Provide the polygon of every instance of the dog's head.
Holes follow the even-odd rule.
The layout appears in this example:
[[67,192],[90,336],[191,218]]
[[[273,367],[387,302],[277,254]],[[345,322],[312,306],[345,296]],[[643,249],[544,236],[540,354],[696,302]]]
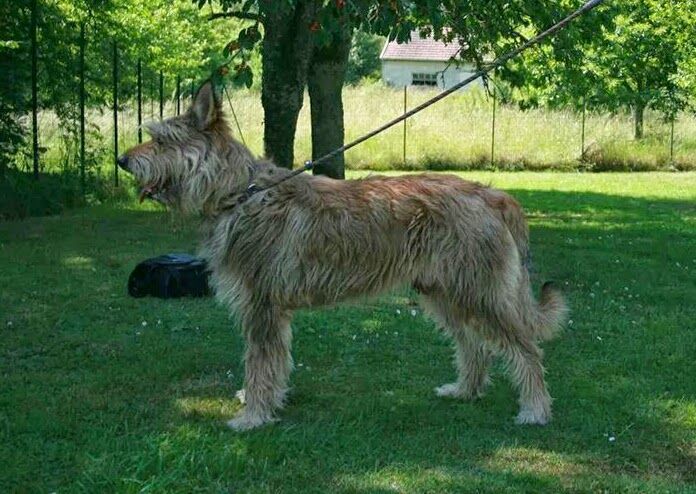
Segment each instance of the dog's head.
[[132,148],[118,158],[118,165],[135,176],[141,187],[140,201],[148,197],[170,206],[190,212],[200,212],[210,207],[210,203],[220,199],[221,195],[233,193],[236,187],[242,187],[240,174],[246,173],[245,163],[254,160],[248,150],[232,139],[222,113],[221,105],[211,82],[206,82],[199,89],[190,108],[184,114],[158,122],[152,122],[146,125],[150,140]]

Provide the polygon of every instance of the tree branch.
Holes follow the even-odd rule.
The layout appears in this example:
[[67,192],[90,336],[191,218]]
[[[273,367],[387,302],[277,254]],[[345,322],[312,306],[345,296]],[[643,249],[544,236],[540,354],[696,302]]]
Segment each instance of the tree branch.
[[221,18],[230,18],[230,17],[258,22],[262,22],[263,20],[261,15],[255,13],[235,11],[230,11],[226,12],[214,13],[209,16],[207,20],[210,21]]

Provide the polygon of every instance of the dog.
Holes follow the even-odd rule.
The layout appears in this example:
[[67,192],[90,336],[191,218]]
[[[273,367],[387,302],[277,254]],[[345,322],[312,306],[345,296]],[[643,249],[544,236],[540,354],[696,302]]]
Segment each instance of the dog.
[[250,196],[244,196],[250,184],[263,188],[287,176],[290,171],[254,157],[249,150],[231,136],[212,82],[203,83],[186,114],[147,125],[151,140],[128,150],[117,162],[142,185],[141,199],[151,196],[184,214],[197,214],[203,219],[202,254],[210,264],[212,285],[217,297],[239,317],[246,342],[243,396],[246,404],[227,425],[236,430],[248,430],[276,420],[276,412],[283,406],[293,365],[291,354],[291,318],[296,308],[324,306],[360,296],[376,295],[409,284],[419,293],[423,308],[454,342],[458,379],[435,389],[437,396],[470,399],[480,397],[489,381],[488,368],[495,353],[505,358],[512,381],[518,389],[520,409],[515,422],[522,424],[546,424],[551,418],[551,400],[545,382],[539,341],[549,339],[563,324],[567,310],[562,294],[550,285],[544,285],[538,303],[533,296],[526,262],[529,252],[528,227],[519,202],[502,191],[440,173],[339,181],[320,176],[300,175]]

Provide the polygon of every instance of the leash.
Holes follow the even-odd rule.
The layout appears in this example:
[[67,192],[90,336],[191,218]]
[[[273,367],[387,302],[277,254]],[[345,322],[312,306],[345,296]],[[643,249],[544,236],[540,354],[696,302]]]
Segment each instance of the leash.
[[407,112],[372,131],[326,154],[315,160],[308,160],[299,168],[282,178],[264,187],[257,186],[255,183],[251,183],[235,205],[240,205],[255,194],[272,188],[300,174],[310,170],[316,166],[377,135],[414,115],[501,66],[524,51],[564,28],[575,19],[585,14],[601,4],[605,0],[589,0],[582,6],[557,23],[519,46],[515,49],[499,57],[489,64],[455,85]]
[[243,144],[246,146],[246,142],[245,140],[235,111],[228,91],[226,86],[223,86],[223,89],[228,101],[234,120]]

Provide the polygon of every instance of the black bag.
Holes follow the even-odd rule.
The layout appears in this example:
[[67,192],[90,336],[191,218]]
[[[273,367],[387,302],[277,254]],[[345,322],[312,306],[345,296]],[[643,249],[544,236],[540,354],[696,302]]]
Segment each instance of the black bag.
[[128,282],[128,293],[132,296],[137,298],[149,295],[160,298],[176,298],[185,296],[198,297],[206,296],[210,294],[208,282],[209,273],[205,261],[186,254],[168,254],[145,260],[138,264],[130,275]]

